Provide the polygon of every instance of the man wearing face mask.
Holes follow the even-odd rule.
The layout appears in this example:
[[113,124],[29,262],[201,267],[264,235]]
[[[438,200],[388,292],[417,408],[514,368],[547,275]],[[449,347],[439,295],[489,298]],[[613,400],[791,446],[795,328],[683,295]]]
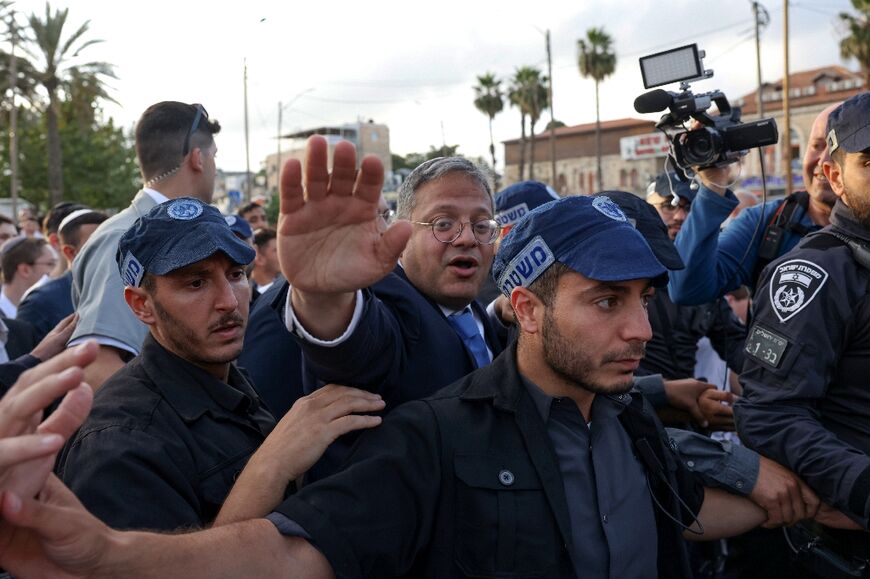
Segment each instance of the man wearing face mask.
[[825,128],[828,116],[840,103],[836,103],[823,110],[813,123],[803,164],[803,174],[806,191],[798,191],[787,197],[746,209],[720,234],[720,226],[738,204],[738,200],[728,186],[729,167],[709,168],[698,172],[701,185],[692,206],[692,212],[686,219],[675,242],[687,268],[672,275],[668,287],[671,298],[678,304],[695,305],[709,302],[743,285],[753,288],[764,266],[794,248],[804,235],[827,225],[836,198],[822,171],[823,162],[831,160],[825,144]]

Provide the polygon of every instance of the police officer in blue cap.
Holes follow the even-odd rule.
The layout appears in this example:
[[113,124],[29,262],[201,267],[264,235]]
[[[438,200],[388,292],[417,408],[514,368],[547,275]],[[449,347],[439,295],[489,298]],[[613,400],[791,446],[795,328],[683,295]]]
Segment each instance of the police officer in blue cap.
[[[163,529],[200,527],[212,523],[235,480],[249,458],[275,426],[275,420],[261,402],[246,376],[233,363],[241,352],[251,293],[244,267],[254,258],[254,249],[237,237],[218,210],[195,198],[184,197],[156,206],[121,236],[116,259],[125,288],[123,297],[136,317],[150,329],[140,354],[115,374],[98,390],[91,415],[61,454],[56,471],[91,511],[113,527]],[[369,411],[383,407],[374,394],[358,392],[354,399]],[[325,398],[336,395],[331,389]]]
[[[541,205],[560,198],[558,194],[549,186],[539,181],[528,180],[512,184],[496,194],[494,199],[495,213],[495,220],[501,228],[500,236],[504,237],[517,222],[528,213]],[[488,276],[482,286],[477,298],[482,304],[489,304],[501,294],[495,286],[492,276]]]
[[793,251],[772,263],[766,270],[754,306],[753,321],[745,347],[747,362],[743,372],[744,396],[735,407],[738,430],[745,443],[792,469],[808,483],[829,507],[819,509],[822,535],[836,537],[828,543],[854,565],[870,562],[870,454],[870,394],[867,388],[870,312],[870,118],[870,92],[850,98],[830,114],[826,133],[832,161],[825,165],[825,174],[838,198],[831,214],[831,226],[808,236]]

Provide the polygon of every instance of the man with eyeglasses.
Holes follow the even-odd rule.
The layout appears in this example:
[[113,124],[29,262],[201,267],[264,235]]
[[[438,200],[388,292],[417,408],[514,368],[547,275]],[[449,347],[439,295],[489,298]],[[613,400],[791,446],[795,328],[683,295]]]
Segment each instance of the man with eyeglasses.
[[130,206],[101,225],[80,251],[73,263],[73,301],[80,318],[69,345],[73,346],[93,338],[100,344],[97,360],[85,370],[86,381],[96,389],[133,356],[138,355],[148,330],[131,312],[124,301],[123,286],[117,272],[115,257],[120,237],[136,220],[157,205],[182,196],[191,196],[210,204],[212,199],[216,169],[215,160],[217,149],[213,136],[220,131],[220,125],[209,117],[203,105],[164,101],[151,106],[141,115],[136,128],[135,139],[137,155],[145,187],[133,198]]
[[[280,220],[278,242],[282,269],[291,286],[286,302],[286,325],[302,344],[305,366],[319,381],[343,383],[382,393],[389,407],[423,397],[488,363],[503,349],[482,307],[474,300],[490,269],[499,228],[493,217],[493,201],[486,175],[471,162],[457,157],[431,159],[417,167],[400,187],[395,222],[387,231],[377,205],[381,194],[375,158],[363,159],[357,180],[355,148],[347,142],[336,145],[331,181],[326,171],[326,141],[316,136],[309,141],[304,177],[297,163],[288,163],[281,176],[285,187],[306,191],[306,201],[286,209]],[[375,250],[380,239],[389,240],[390,255]],[[367,200],[350,195],[355,189]]]
[[38,239],[21,236],[10,239],[0,247],[0,268],[3,274],[3,285],[0,291],[0,310],[5,317],[13,319],[17,317],[18,306],[28,289],[53,270],[57,264],[57,256],[45,239]]

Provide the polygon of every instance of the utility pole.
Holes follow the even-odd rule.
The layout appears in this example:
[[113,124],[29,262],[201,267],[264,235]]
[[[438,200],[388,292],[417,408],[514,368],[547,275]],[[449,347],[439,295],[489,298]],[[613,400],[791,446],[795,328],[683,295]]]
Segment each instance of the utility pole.
[[551,123],[550,121],[549,141],[551,168],[551,185],[555,191],[557,187],[556,158],[555,149],[555,125],[553,95],[553,79],[550,34],[550,29],[546,30],[546,45],[548,68],[548,94]]
[[[769,22],[769,15],[765,8],[756,1],[752,1],[752,6],[755,22],[756,63],[757,65],[757,103],[758,119],[763,118],[764,114],[763,87],[761,65],[760,38],[761,26],[767,26]],[[765,159],[763,153],[760,157],[761,169],[761,173],[766,175],[764,168]]]
[[249,137],[248,106],[247,73],[246,57],[243,61],[244,71],[244,126],[245,140],[246,162],[246,172],[244,193],[246,202],[251,202],[251,184]]
[[755,21],[756,65],[757,63],[757,83],[758,87],[757,94],[757,107],[759,119],[764,116],[764,105],[762,95],[762,78],[761,63],[760,40],[760,32],[762,27],[766,27],[769,22],[769,15],[765,8],[756,1],[752,1],[752,5]]
[[280,191],[281,158],[281,143],[282,121],[282,114],[283,106],[281,101],[279,101],[278,106],[277,138],[276,176],[276,191]]
[[11,37],[11,44],[9,70],[9,84],[11,92],[10,123],[10,131],[9,135],[10,143],[10,195],[12,203],[12,211],[13,219],[17,219],[18,191],[18,151],[17,118],[16,88],[17,84],[17,58],[15,54],[17,39],[17,31],[14,10],[9,13],[9,26]]
[[784,0],[784,65],[783,88],[783,112],[784,118],[783,155],[783,159],[785,163],[785,171],[786,185],[785,192],[787,196],[792,193],[792,161],[790,110],[789,106],[790,97],[789,93],[790,89],[789,77],[790,73],[789,62],[789,11],[788,0]]

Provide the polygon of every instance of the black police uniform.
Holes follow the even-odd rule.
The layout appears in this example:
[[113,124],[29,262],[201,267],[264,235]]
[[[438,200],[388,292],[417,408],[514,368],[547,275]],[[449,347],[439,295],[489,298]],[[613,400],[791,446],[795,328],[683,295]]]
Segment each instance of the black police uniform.
[[870,515],[870,389],[867,385],[870,368],[870,272],[856,260],[858,253],[831,232],[870,246],[870,228],[858,222],[850,209],[838,200],[831,215],[831,225],[823,231],[808,235],[792,252],[772,263],[765,271],[754,309],[754,318],[745,347],[747,361],[741,379],[744,385],[744,396],[735,406],[735,416],[739,433],[746,444],[795,471],[827,502],[867,528]]
[[92,411],[82,427],[64,448],[58,460],[56,471],[90,511],[112,527],[167,530],[203,526],[213,521],[233,484],[249,458],[275,425],[274,419],[262,405],[250,384],[233,364],[227,384],[165,349],[149,334],[143,345],[142,353],[111,377],[96,394]]
[[[569,509],[572,502],[597,503],[597,495],[570,496],[549,432],[518,371],[515,343],[491,364],[472,373],[429,398],[406,403],[389,414],[381,426],[365,433],[356,445],[345,470],[307,486],[279,506],[269,517],[282,533],[295,536],[304,534],[328,559],[338,577],[410,577],[416,578],[481,577],[576,577],[571,553],[573,535],[589,531],[572,527]],[[639,453],[657,464],[656,475],[647,471],[647,479],[660,507],[655,509],[655,521],[648,537],[657,551],[657,568],[649,568],[647,577],[690,577],[681,533],[703,501],[703,489],[696,477],[675,460],[654,417],[631,403],[618,417]],[[613,532],[605,515],[603,523],[605,533]],[[590,518],[588,525],[602,524]],[[680,507],[676,494],[687,508]]]
[[646,345],[646,352],[637,375],[660,374],[666,379],[680,379],[693,377],[699,340],[706,335],[719,356],[728,363],[729,368],[740,369],[743,365],[743,345],[746,335],[746,329],[735,316],[726,301],[720,298],[708,304],[696,306],[675,305],[664,290],[655,294],[648,308],[653,337]]

